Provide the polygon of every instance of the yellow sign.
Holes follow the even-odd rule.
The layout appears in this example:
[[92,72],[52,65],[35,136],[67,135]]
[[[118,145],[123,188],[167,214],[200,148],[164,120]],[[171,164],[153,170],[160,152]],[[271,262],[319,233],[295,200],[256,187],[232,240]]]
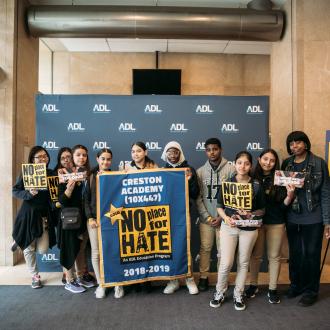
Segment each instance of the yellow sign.
[[27,191],[29,189],[46,190],[47,188],[47,179],[46,164],[22,164],[22,172],[24,187]]
[[118,220],[118,231],[120,246],[120,256],[123,261],[138,260],[143,260],[143,256],[147,256],[157,254],[168,255],[172,253],[171,237],[170,232],[170,216],[169,205],[148,206],[144,207],[124,208],[117,208],[112,205],[110,205],[110,211],[104,215],[110,218],[113,225]]
[[58,200],[58,188],[59,180],[58,176],[49,176],[48,178],[47,176],[48,187],[51,199],[53,202],[57,202]]
[[224,205],[229,208],[246,210],[248,211],[252,209],[252,183],[224,182],[222,184],[222,193]]

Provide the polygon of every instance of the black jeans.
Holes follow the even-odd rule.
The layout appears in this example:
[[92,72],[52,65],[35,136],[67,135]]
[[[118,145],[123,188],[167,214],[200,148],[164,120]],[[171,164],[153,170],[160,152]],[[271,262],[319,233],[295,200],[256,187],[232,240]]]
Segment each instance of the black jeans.
[[299,293],[304,293],[313,295],[317,295],[319,290],[320,276],[320,265],[323,234],[324,228],[323,223],[320,223],[308,225],[300,225],[289,223],[286,224],[289,247],[289,275],[291,284],[290,285],[291,289]]

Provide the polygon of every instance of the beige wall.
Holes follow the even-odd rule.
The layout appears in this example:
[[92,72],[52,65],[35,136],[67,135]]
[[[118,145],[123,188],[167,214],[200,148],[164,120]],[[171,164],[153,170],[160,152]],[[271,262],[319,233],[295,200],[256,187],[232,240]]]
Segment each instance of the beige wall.
[[[270,57],[259,55],[240,55],[164,53],[159,56],[159,68],[175,68],[182,69],[182,95],[270,95]],[[55,94],[81,94],[92,93],[121,94],[128,95],[132,94],[132,68],[155,68],[155,55],[151,53],[82,53],[54,52],[53,83]]]
[[[15,22],[15,12],[14,3],[9,0],[5,1],[1,0],[0,3],[0,148],[2,156],[0,163],[0,200],[1,204],[0,211],[0,264],[10,264],[14,261],[7,251],[9,241],[12,227],[13,209],[11,195],[7,192],[11,191],[13,171],[12,165],[15,158],[13,132],[14,128],[14,119],[12,110],[15,105],[14,99],[15,95],[14,85],[15,67],[15,36],[14,32]],[[13,160],[10,156],[13,155]]]
[[[330,1],[326,0],[311,1],[307,0],[287,0],[285,6],[287,25],[285,34],[281,42],[274,43],[271,56],[271,104],[270,127],[272,138],[272,146],[280,152],[282,156],[286,157],[285,140],[288,133],[292,130],[304,130],[310,138],[312,143],[312,151],[324,158],[325,154],[325,131],[330,129],[330,21],[328,17],[330,10]],[[330,264],[330,253],[326,261]],[[323,253],[326,244],[324,240]]]
[[35,123],[34,96],[37,90],[38,41],[27,36],[25,28],[24,10],[27,5],[27,1],[0,0],[0,66],[3,71],[0,75],[0,148],[1,152],[0,171],[0,265],[10,265],[14,263],[18,256],[10,251],[10,247],[12,240],[11,236],[14,218],[16,214],[16,201],[12,199],[11,192],[12,186],[16,176],[20,171],[20,165],[23,161],[26,148],[34,145]]
[[310,138],[312,143],[312,150],[317,154],[324,157],[325,145],[325,131],[330,129],[330,21],[328,17],[330,10],[330,1],[326,0],[311,1],[307,0],[288,0],[285,6],[287,21],[287,27],[284,37],[281,42],[273,44],[271,59],[271,116],[270,125],[272,136],[272,146],[281,151],[281,155],[287,155],[284,146],[286,135],[291,130],[304,130]]

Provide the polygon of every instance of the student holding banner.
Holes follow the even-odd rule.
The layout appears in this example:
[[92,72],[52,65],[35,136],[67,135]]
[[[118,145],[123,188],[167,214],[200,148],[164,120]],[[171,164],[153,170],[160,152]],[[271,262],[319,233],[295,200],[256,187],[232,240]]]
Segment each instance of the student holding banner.
[[266,149],[260,153],[254,172],[254,178],[258,180],[262,185],[265,193],[266,205],[265,214],[263,218],[263,225],[258,231],[258,237],[251,256],[250,265],[250,286],[245,292],[246,298],[253,298],[258,291],[258,276],[261,262],[264,252],[265,242],[267,246],[267,253],[269,264],[269,282],[268,299],[269,303],[276,304],[280,303],[280,297],[277,291],[277,282],[281,265],[280,260],[282,243],[285,231],[285,222],[287,205],[291,202],[293,193],[291,187],[286,188],[282,186],[274,186],[274,180],[275,170],[280,170],[279,158],[275,150],[271,149]]
[[[91,171],[91,175],[89,180],[89,184],[87,184],[85,195],[85,209],[87,220],[88,218],[87,226],[91,247],[91,255],[92,263],[97,282],[99,285],[95,292],[96,298],[105,298],[105,288],[101,287],[100,266],[99,241],[97,228],[99,227],[97,220],[97,210],[96,206],[97,202],[96,191],[96,175],[105,171],[110,171],[110,168],[112,160],[112,152],[109,148],[104,148],[98,151],[96,160],[97,160],[98,165]],[[115,291],[114,298],[122,298],[124,295],[124,291],[122,286],[115,286]]]
[[217,212],[217,198],[222,181],[229,180],[235,172],[235,168],[221,155],[222,149],[220,140],[216,138],[209,138],[205,143],[205,148],[207,159],[206,163],[197,170],[198,182],[199,180],[200,193],[196,201],[199,214],[200,226],[199,224],[200,234],[200,261],[199,266],[200,274],[200,278],[198,286],[199,291],[204,291],[208,290],[208,277],[209,273],[211,252],[214,244],[215,239],[218,253],[220,255],[220,247],[219,234],[221,219]]
[[154,168],[158,168],[158,166],[153,160],[148,157],[148,151],[146,146],[145,143],[141,141],[136,141],[138,142],[133,143],[131,149],[131,154],[132,160],[130,163],[126,163],[122,169],[120,166],[119,170],[125,170],[127,171],[132,170],[137,170]]
[[[198,198],[199,190],[197,175],[195,169],[189,165],[185,158],[180,144],[175,141],[170,141],[165,147],[162,156],[161,155],[162,160],[166,162],[165,168],[187,168],[188,181],[189,187],[189,198],[194,199]],[[176,279],[168,282],[163,292],[165,294],[171,294],[179,289],[179,281]],[[199,292],[194,280],[193,276],[186,279],[186,285],[188,289],[190,294],[198,294]]]
[[[138,142],[133,143],[131,147],[131,153],[132,161],[128,164],[126,163],[123,168],[119,166],[119,170],[124,170],[128,172],[130,171],[147,169],[158,168],[158,166],[153,160],[148,157],[148,151],[146,146],[144,142],[140,141],[136,141]],[[136,291],[140,291],[142,286],[142,288],[146,291],[151,293],[152,288],[150,282],[146,282],[141,284],[133,284],[133,287],[134,285]]]
[[[88,238],[87,227],[87,221],[84,206],[84,196],[90,171],[90,167],[88,157],[88,151],[86,147],[82,145],[77,145],[72,148],[72,153],[74,168],[73,174],[82,172],[86,178],[82,180],[70,179],[66,182],[60,183],[58,188],[59,200],[62,208],[69,207],[74,207],[79,208],[81,216],[81,221],[80,228],[75,230],[73,229],[67,230],[62,228],[62,226],[58,226],[60,233],[60,239],[59,243],[60,249],[60,262],[66,272],[66,280],[65,289],[73,293],[81,293],[85,291],[85,287],[89,288],[95,286],[95,279],[88,273],[85,250]],[[77,281],[74,274],[74,264],[75,264],[77,275]]]
[[250,173],[252,166],[252,157],[250,153],[243,151],[236,155],[235,160],[235,167],[237,174],[231,178],[230,182],[223,182],[219,192],[217,208],[219,215],[223,218],[220,230],[220,239],[221,243],[220,252],[220,263],[216,288],[213,299],[210,302],[210,306],[216,308],[221,306],[225,299],[225,293],[227,289],[228,280],[228,276],[234,261],[236,248],[238,244],[237,269],[236,280],[233,297],[235,310],[245,310],[246,306],[244,300],[244,289],[251,253],[258,235],[257,227],[253,224],[245,227],[244,221],[247,224],[256,222],[260,223],[260,220],[252,220],[255,218],[259,218],[264,215],[265,201],[264,193],[261,186],[258,181],[251,178]]
[[[23,176],[21,175],[14,186],[12,191],[14,197],[23,200],[22,205],[16,217],[13,232],[14,243],[12,249],[14,251],[18,245],[23,251],[24,256],[28,269],[32,276],[32,288],[36,289],[42,287],[41,281],[36,262],[36,250],[40,253],[46,253],[48,249],[53,247],[56,241],[53,217],[51,209],[51,204],[50,195],[48,189],[42,190],[35,188],[26,189],[26,185],[23,180]],[[30,151],[28,158],[28,164],[46,164],[46,169],[47,175],[52,175],[52,171],[48,167],[50,160],[47,150],[40,146],[34,146]],[[46,180],[46,176],[42,179]]]
[[325,230],[325,236],[328,240],[330,236],[330,184],[328,168],[324,160],[311,152],[311,144],[307,135],[301,131],[294,131],[287,136],[286,143],[287,151],[291,156],[283,162],[282,169],[286,171],[299,172],[305,173],[305,179],[303,188],[296,188],[294,196],[288,210],[287,217],[287,231],[289,247],[289,265],[290,287],[287,293],[287,298],[293,298],[302,294],[302,298],[298,301],[299,305],[306,307],[313,305],[317,300],[318,296],[320,279],[320,264],[323,235]]

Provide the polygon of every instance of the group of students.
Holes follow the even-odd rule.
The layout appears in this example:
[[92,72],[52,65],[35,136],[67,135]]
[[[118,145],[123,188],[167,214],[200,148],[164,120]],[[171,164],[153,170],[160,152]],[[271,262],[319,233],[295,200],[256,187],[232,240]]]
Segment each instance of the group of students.
[[[237,271],[233,297],[235,310],[242,310],[246,308],[245,298],[253,298],[258,291],[258,274],[265,243],[269,264],[269,279],[268,302],[273,303],[280,303],[280,297],[277,291],[277,283],[280,270],[281,245],[286,231],[289,244],[289,266],[290,286],[286,297],[291,298],[302,295],[299,304],[303,306],[309,306],[315,303],[318,296],[320,277],[320,262],[324,227],[326,239],[330,238],[330,190],[328,169],[325,161],[311,152],[311,144],[307,135],[299,130],[288,134],[286,145],[290,157],[283,162],[282,170],[306,173],[304,188],[297,188],[292,185],[284,187],[274,185],[274,171],[280,169],[279,158],[275,150],[271,149],[264,150],[258,157],[256,166],[252,169],[252,155],[245,150],[236,154],[234,166],[222,156],[222,147],[219,138],[210,138],[205,143],[206,163],[196,171],[188,163],[179,143],[172,141],[167,144],[161,157],[166,164],[165,168],[186,168],[189,186],[189,198],[195,200],[199,214],[200,243],[199,282],[197,287],[192,276],[185,279],[190,294],[196,294],[200,291],[207,291],[211,251],[215,240],[218,252],[218,278],[215,292],[210,303],[210,307],[220,307],[225,300],[228,283],[228,276],[233,264],[237,249]],[[96,174],[110,170],[112,159],[112,152],[108,149],[101,149],[97,155],[97,165],[94,169],[90,168],[87,148],[82,145],[77,145],[72,148],[60,148],[54,173],[87,172],[87,178],[83,181],[70,180],[58,186],[58,203],[52,203],[48,191],[25,190],[21,175],[13,188],[13,195],[23,201],[15,222],[13,233],[13,251],[18,246],[22,249],[29,270],[32,275],[32,288],[38,288],[42,286],[36,262],[36,251],[43,253],[57,243],[60,250],[60,262],[63,267],[63,283],[66,289],[74,293],[84,292],[86,287],[98,286],[95,292],[97,298],[105,298],[105,289],[100,286],[100,272],[96,212]],[[252,184],[252,211],[234,210],[225,206],[221,185],[225,181]],[[148,157],[146,145],[142,142],[137,142],[132,145],[131,151],[132,161],[119,169],[124,171],[158,168],[157,164]],[[83,220],[78,230],[62,230],[59,208],[72,206],[78,207],[82,210]],[[34,146],[29,153],[28,163],[50,163],[48,151],[39,146]],[[236,226],[234,221],[237,216],[251,217],[258,216],[263,218],[263,225],[259,227]],[[88,273],[85,250],[88,238],[90,242],[92,263],[96,279]],[[173,293],[179,288],[179,280],[170,280],[163,291],[166,295]],[[114,297],[119,298],[124,297],[124,288],[116,285]],[[251,275],[251,285],[245,291],[245,284],[249,267]],[[54,175],[53,171],[47,168],[47,175]]]

